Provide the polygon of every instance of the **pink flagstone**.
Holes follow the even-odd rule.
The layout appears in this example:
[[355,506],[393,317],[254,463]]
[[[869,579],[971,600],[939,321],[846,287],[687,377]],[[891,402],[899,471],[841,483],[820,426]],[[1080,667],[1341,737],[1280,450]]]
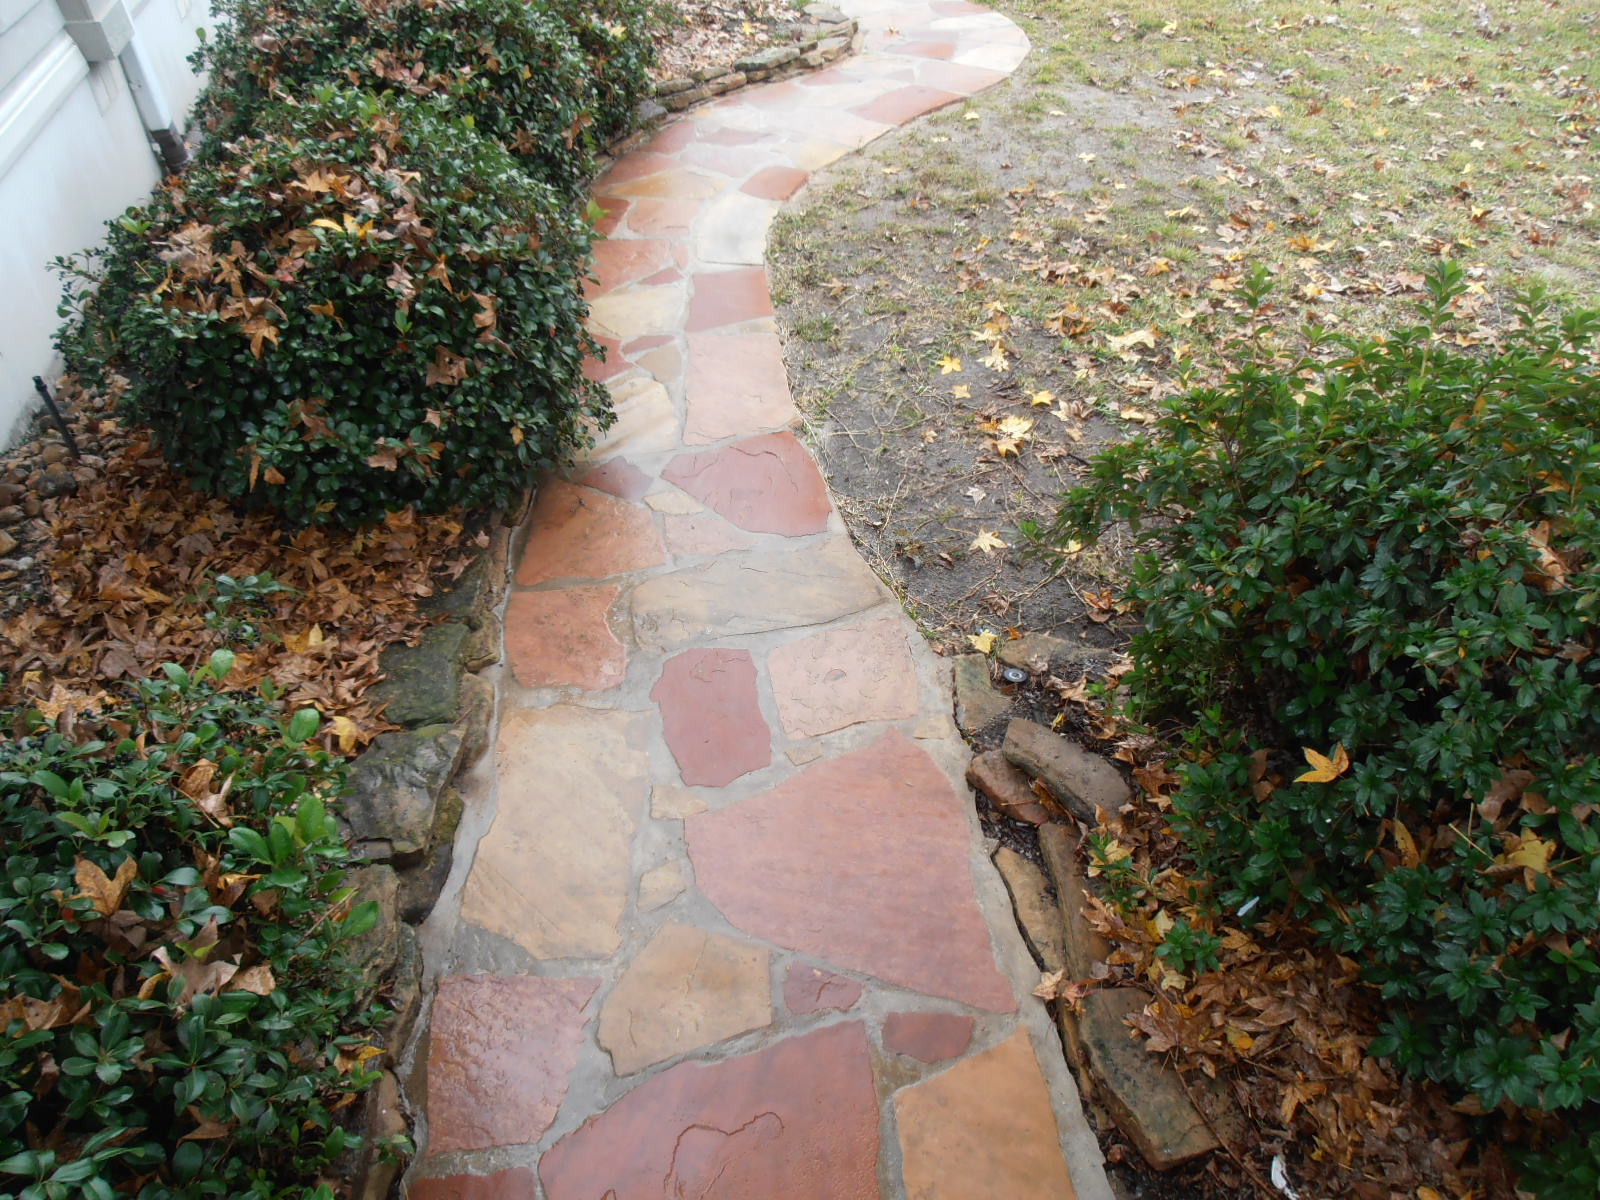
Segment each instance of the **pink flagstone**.
[[747,650],[693,649],[670,658],[650,696],[661,708],[665,739],[678,765],[684,784],[719,787],[771,763],[771,735],[760,713],[753,660]]
[[987,928],[977,904],[970,863],[970,829],[959,797],[926,752],[895,731],[866,748],[813,766],[766,793],[686,820],[686,838],[699,887],[738,929],[778,944],[914,990],[997,1011],[1014,1011],[1012,989],[996,968]]
[[849,1010],[860,998],[864,989],[860,983],[820,968],[793,962],[786,973],[783,985],[783,1003],[791,1014],[803,1015],[832,1010]]
[[878,1114],[868,1047],[862,1024],[850,1021],[786,1040],[763,1050],[714,1064],[682,1063],[647,1080],[544,1153],[538,1169],[549,1200],[877,1200]]
[[975,1025],[974,1017],[942,1013],[920,1013],[899,1012],[888,1015],[883,1030],[883,1043],[886,1049],[930,1063],[940,1062],[963,1053],[970,1044]]
[[809,453],[793,435],[786,432],[748,438],[718,451],[677,456],[661,475],[744,530],[798,536],[820,532],[827,527],[831,507],[825,483]]
[[600,579],[664,564],[665,552],[649,511],[610,496],[560,480],[548,480],[542,485],[530,520],[531,532],[515,577],[519,586],[531,586],[557,579],[570,578]]
[[428,1071],[429,1147],[433,1154],[536,1142],[553,1121],[577,1058],[586,1005],[598,987],[600,980],[486,976],[448,976],[439,982],[430,1031]]
[[620,683],[625,675],[626,650],[608,626],[607,613],[620,592],[616,586],[599,586],[547,591],[514,593],[508,602],[504,625],[505,655],[519,684],[525,687],[574,686],[598,692]]

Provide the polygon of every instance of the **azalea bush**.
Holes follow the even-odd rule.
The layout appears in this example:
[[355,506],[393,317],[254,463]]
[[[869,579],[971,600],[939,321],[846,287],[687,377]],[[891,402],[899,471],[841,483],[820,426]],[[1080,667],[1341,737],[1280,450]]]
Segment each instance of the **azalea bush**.
[[342,875],[351,860],[329,809],[343,786],[343,767],[310,743],[319,723],[314,709],[286,714],[266,696],[222,690],[233,656],[221,650],[193,674],[170,665],[125,702],[92,714],[12,712],[12,736],[0,745],[0,1107],[0,1193],[25,1200],[333,1197],[319,1178],[347,1142],[337,1112],[374,1079],[361,1029],[381,1014],[359,1008],[360,979],[343,957],[342,944],[374,923],[374,904],[353,905]]
[[[1478,348],[1454,331],[1450,309],[1467,284],[1450,263],[1433,272],[1419,322],[1373,340],[1311,332],[1306,354],[1291,358],[1256,339],[1223,384],[1171,400],[1151,435],[1100,453],[1089,483],[1068,493],[1047,541],[1091,540],[1113,521],[1131,524],[1140,548],[1128,592],[1145,613],[1126,683],[1130,709],[1148,722],[1178,721],[1189,739],[1171,817],[1220,911],[1293,916],[1358,963],[1390,1013],[1369,1051],[1448,1087],[1470,1108],[1518,1113],[1572,1135],[1542,1161],[1568,1164],[1556,1173],[1529,1169],[1543,1196],[1592,1196],[1600,1116],[1600,709],[1600,375],[1595,347],[1600,311],[1559,312],[1541,292],[1525,297],[1502,346]],[[1259,309],[1268,289],[1258,278],[1247,301]]]
[[505,150],[432,101],[326,88],[304,101],[259,112],[254,133],[167,182],[147,205],[127,212],[68,292],[74,317],[60,343],[73,371],[119,393],[124,411],[153,430],[167,459],[201,489],[306,522],[367,523],[407,505],[426,511],[503,504],[539,468],[565,461],[608,414],[604,392],[583,378],[581,364],[591,350],[580,289],[591,229],[556,190],[529,177]]

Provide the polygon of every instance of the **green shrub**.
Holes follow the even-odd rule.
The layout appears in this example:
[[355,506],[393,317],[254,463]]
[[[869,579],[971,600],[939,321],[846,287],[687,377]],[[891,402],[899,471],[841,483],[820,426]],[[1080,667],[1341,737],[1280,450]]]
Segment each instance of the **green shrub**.
[[[1134,711],[1146,718],[1177,717],[1190,727],[1191,751],[1174,804],[1175,823],[1223,909],[1256,902],[1303,918],[1334,947],[1357,958],[1392,1009],[1372,1052],[1482,1102],[1564,1114],[1573,1130],[1596,1130],[1600,1101],[1600,673],[1595,624],[1600,602],[1600,379],[1594,345],[1600,311],[1557,315],[1542,294],[1527,297],[1501,350],[1463,349],[1451,328],[1450,304],[1466,285],[1449,263],[1432,274],[1422,323],[1374,341],[1312,333],[1307,357],[1284,362],[1259,349],[1221,385],[1170,401],[1152,437],[1112,447],[1094,462],[1091,483],[1068,494],[1049,539],[1093,538],[1111,521],[1131,522],[1141,547],[1129,590],[1146,615],[1127,682]],[[1305,780],[1308,748],[1334,760],[1330,781]]]
[[340,1100],[371,1082],[345,1029],[366,1019],[353,1011],[359,980],[340,956],[339,942],[372,924],[372,904],[350,908],[340,877],[349,858],[327,806],[343,786],[342,766],[306,744],[319,722],[310,709],[283,720],[265,698],[218,690],[233,656],[223,650],[192,676],[171,665],[122,708],[71,722],[19,717],[20,734],[0,745],[0,839],[5,855],[0,902],[0,1194],[28,1200],[333,1196],[315,1181],[347,1140],[333,1113]]
[[529,179],[506,152],[430,102],[325,89],[303,106],[282,106],[260,113],[257,131],[163,185],[149,204],[112,223],[108,245],[70,289],[64,315],[81,307],[83,322],[65,327],[60,344],[71,368],[92,382],[122,387],[124,411],[153,428],[169,461],[203,490],[278,510],[293,521],[356,524],[410,504],[429,511],[500,504],[524,484],[532,469],[561,462],[586,439],[584,421],[607,414],[604,392],[583,379],[580,365],[591,348],[580,287],[591,230],[551,187]]
[[223,28],[195,56],[212,77],[201,110],[225,154],[227,140],[254,132],[264,110],[319,85],[352,84],[363,89],[439,99],[519,156],[531,175],[576,198],[590,177],[597,135],[609,136],[624,127],[648,83],[648,51],[653,44],[640,11],[623,22],[587,6],[543,4],[506,0],[222,0]]

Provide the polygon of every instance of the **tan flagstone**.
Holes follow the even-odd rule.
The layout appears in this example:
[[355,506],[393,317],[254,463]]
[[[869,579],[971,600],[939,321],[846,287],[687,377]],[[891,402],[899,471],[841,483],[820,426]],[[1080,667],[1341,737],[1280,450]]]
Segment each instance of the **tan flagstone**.
[[822,623],[873,606],[887,596],[879,581],[845,538],[836,538],[776,553],[753,552],[737,558],[721,558],[644,581],[633,592],[632,605],[635,636],[640,647],[667,651],[707,640]]
[[887,617],[857,626],[823,632],[777,648],[769,654],[769,668],[782,726],[791,737],[811,737],[866,721],[907,719],[918,714],[918,701],[915,671],[900,620]]
[[907,1200],[968,1200],[981,1196],[1004,1197],[1008,1200],[1073,1200],[1075,1192],[1062,1157],[1054,1111],[1027,1032],[1021,1029],[990,1050],[957,1063],[946,1072],[900,1091],[895,1098]]
[[616,1075],[630,1075],[650,1065],[772,1023],[769,952],[766,948],[677,923],[666,925],[634,958],[601,1008],[597,1041],[611,1056]]
[[627,905],[632,882],[631,845],[648,793],[647,723],[640,714],[561,706],[542,710],[512,710],[503,717],[498,746],[498,810],[490,830],[479,844],[463,897],[462,918],[519,945],[537,958],[605,958],[620,947],[618,926]]

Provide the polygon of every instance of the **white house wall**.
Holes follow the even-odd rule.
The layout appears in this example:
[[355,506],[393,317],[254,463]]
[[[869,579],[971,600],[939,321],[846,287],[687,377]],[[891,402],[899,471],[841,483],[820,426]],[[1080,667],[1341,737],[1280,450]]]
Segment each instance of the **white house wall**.
[[[144,198],[161,175],[120,66],[115,60],[90,66],[68,34],[54,0],[0,0],[0,232],[0,279],[5,280],[0,321],[0,447],[9,443],[36,402],[32,376],[54,377],[60,366],[52,346],[61,287],[48,263],[99,243],[106,221]],[[186,113],[200,87],[185,59],[198,42],[197,30],[212,23],[205,0],[151,0],[130,6],[136,30],[175,113]]]

